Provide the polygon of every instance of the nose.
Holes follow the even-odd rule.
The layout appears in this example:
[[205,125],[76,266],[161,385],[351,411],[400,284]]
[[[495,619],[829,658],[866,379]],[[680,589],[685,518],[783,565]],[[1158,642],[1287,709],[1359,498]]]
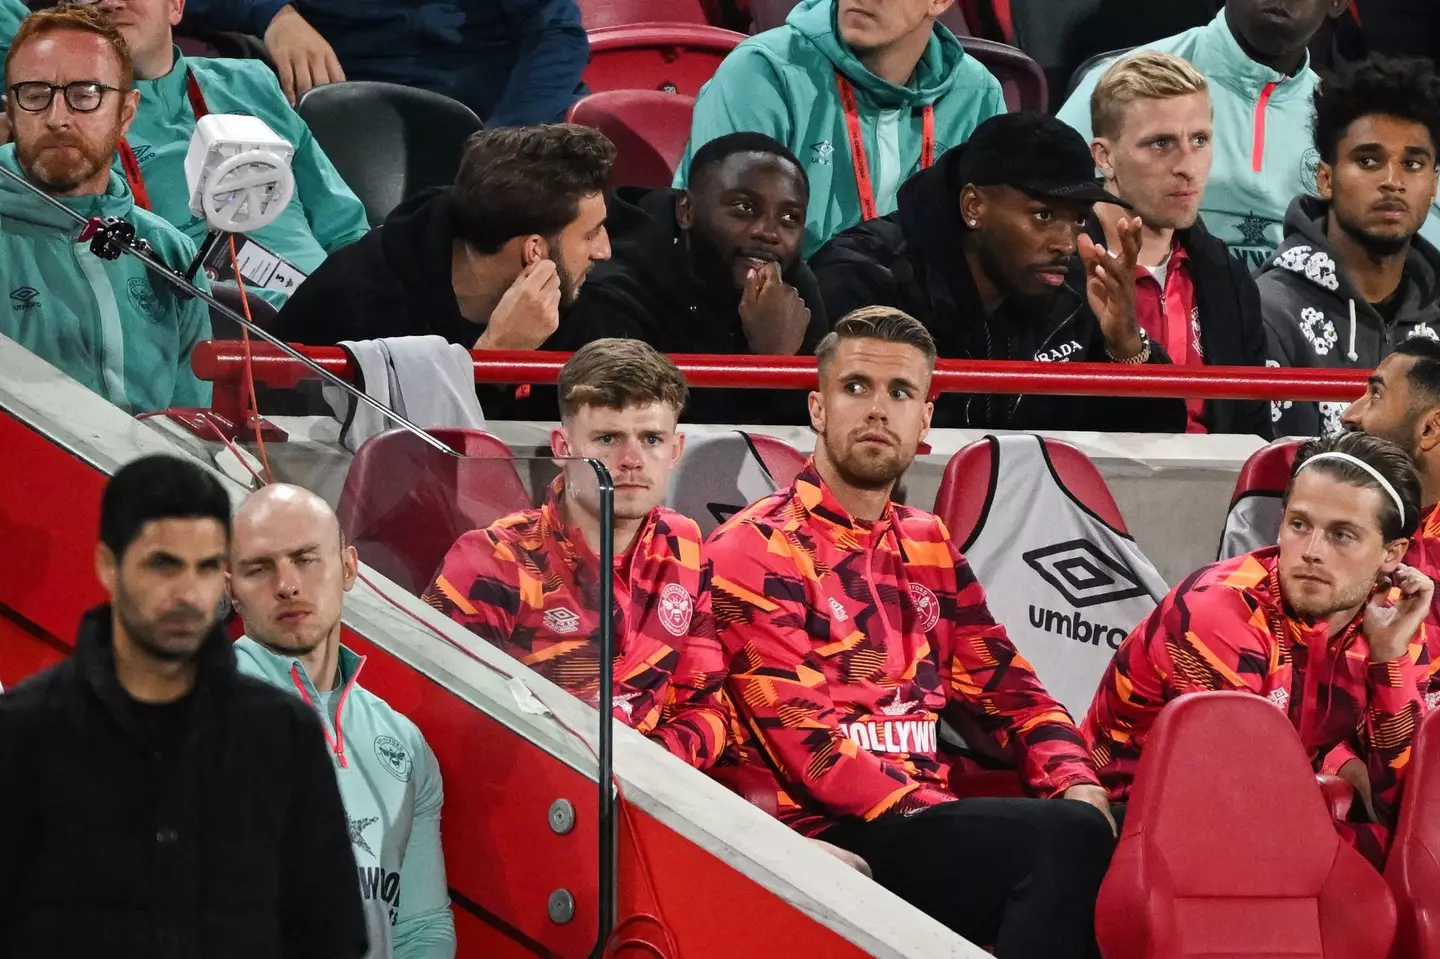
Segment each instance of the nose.
[[300,590],[298,572],[293,563],[287,562],[282,562],[277,565],[275,591],[277,596],[286,599],[292,598],[298,594]]
[[1317,527],[1311,530],[1310,534],[1305,540],[1302,555],[1307,562],[1318,563],[1322,557],[1322,546],[1326,535],[1324,530]]
[[643,468],[644,462],[638,444],[633,441],[627,441],[622,445],[617,463],[621,469],[638,470]]
[[124,4],[124,0],[101,0],[95,5],[103,12],[112,12],[121,8]]
[[1385,177],[1380,185],[1381,189],[1393,192],[1402,192],[1405,188],[1405,182],[1402,161],[1397,159],[1387,163],[1385,167]]
[[591,254],[592,261],[599,261],[610,260],[612,253],[610,239],[606,228],[602,226],[596,238]]
[[755,218],[750,232],[751,239],[766,246],[779,246],[780,240],[778,218],[768,215],[763,215]]
[[1367,397],[1361,397],[1349,405],[1342,414],[1341,423],[1347,430],[1360,431],[1360,425]]

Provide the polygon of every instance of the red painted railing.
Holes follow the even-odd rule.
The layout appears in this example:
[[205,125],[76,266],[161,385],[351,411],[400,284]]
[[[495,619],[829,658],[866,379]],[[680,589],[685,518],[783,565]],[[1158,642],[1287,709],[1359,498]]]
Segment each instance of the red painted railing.
[[[943,360],[938,363],[933,382],[934,392],[1007,393],[1222,399],[1258,399],[1304,401],[1356,399],[1363,391],[1369,371],[1242,367],[1135,366],[1099,363],[1061,363]],[[817,382],[814,357],[679,354],[672,356],[692,387],[770,388],[813,389]],[[474,351],[477,383],[554,383],[569,353]],[[232,341],[215,341],[198,344],[192,355],[192,366],[199,378],[220,384],[240,384],[245,378],[246,358],[242,344]],[[252,348],[254,380],[281,389],[318,375],[298,360],[269,345],[256,343]],[[295,347],[324,370],[344,379],[354,379],[354,370],[344,351],[337,347]]]

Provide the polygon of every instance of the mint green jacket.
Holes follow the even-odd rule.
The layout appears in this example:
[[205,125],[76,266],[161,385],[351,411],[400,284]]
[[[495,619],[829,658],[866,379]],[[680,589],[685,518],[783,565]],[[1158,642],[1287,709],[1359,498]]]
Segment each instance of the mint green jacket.
[[[1320,79],[1307,62],[1295,76],[1285,76],[1253,60],[1244,52],[1230,31],[1223,9],[1210,23],[1146,45],[1142,49],[1165,51],[1190,61],[1209,83],[1214,112],[1213,166],[1200,209],[1206,227],[1252,270],[1262,266],[1282,243],[1285,212],[1297,195],[1316,193],[1315,171],[1319,158],[1312,130],[1313,96]],[[1057,115],[1090,141],[1092,134],[1090,97],[1101,75],[1115,60],[1099,63],[1082,80]],[[1440,240],[1440,221],[1434,208],[1424,231]]]
[[[206,223],[191,213],[183,164],[197,121],[187,94],[186,70],[192,70],[210,113],[254,114],[294,147],[295,194],[277,221],[250,235],[309,275],[331,253],[356,241],[369,230],[364,208],[314,139],[307,125],[286,101],[274,73],[260,60],[184,58],[176,47],[174,69],[159,79],[136,81],[142,100],[127,140],[137,157],[154,212],[178,227],[199,245],[208,231]],[[118,157],[115,170],[124,176]]]
[[356,682],[366,660],[342,646],[340,650],[341,695],[333,718],[321,706],[321,697],[297,658],[279,655],[245,636],[234,644],[240,672],[299,696],[316,710],[332,748],[339,785],[346,810],[370,938],[370,959],[454,959],[457,945],[448,898],[440,830],[443,790],[437,761],[415,725]]
[[1006,109],[1000,84],[981,63],[965,53],[957,37],[938,23],[909,86],[896,86],[870,73],[840,38],[836,24],[836,0],[804,0],[790,12],[785,25],[747,39],[729,54],[697,97],[689,143],[673,185],[685,186],[693,153],[710,140],[738,131],[764,132],[787,145],[807,168],[811,186],[803,253],[807,258],[833,235],[860,222],[861,213],[845,118],[837,82],[837,70],[854,85],[867,155],[871,165],[877,211],[881,217],[895,210],[899,185],[920,167],[923,107],[933,105],[935,117],[934,157],[966,140],[980,122]]
[[[76,244],[81,225],[8,179],[0,179],[0,312],[0,332],[115,405],[135,414],[177,407],[205,407],[210,405],[211,387],[194,377],[189,360],[196,343],[210,338],[209,308],[199,299],[181,299],[169,284],[155,276],[138,260],[126,254],[113,261],[96,258],[87,244]],[[86,217],[113,216],[127,219],[162,261],[182,271],[196,254],[192,242],[163,220],[136,207],[125,181],[112,173],[105,194],[60,199],[64,205]],[[19,173],[14,144],[0,147],[0,166]]]

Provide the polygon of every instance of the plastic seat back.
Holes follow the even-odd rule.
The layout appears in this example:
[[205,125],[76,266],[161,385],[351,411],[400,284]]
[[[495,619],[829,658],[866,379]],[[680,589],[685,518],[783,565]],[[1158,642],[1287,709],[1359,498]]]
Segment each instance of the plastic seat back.
[[[988,436],[959,450],[947,465],[934,507],[986,593],[990,611],[1033,667],[1051,695],[1076,716],[1084,715],[1117,645],[1166,594],[1168,586],[1129,535],[1115,501],[1098,470],[1079,449],[1056,440],[1023,434],[1002,437]],[[977,747],[971,732],[957,714],[956,729],[972,747]]]
[[485,125],[466,105],[440,94],[414,87],[367,81],[328,84],[312,88],[301,99],[296,109],[344,180],[364,204],[370,225],[377,225],[405,198],[425,188],[453,184],[467,140]]
[[762,434],[751,433],[746,435],[752,447],[763,463],[777,487],[782,489],[790,486],[807,461],[808,455],[780,439]]
[[498,518],[532,507],[532,500],[515,467],[509,447],[489,433],[470,429],[433,429],[428,432],[461,455],[456,457],[439,451],[403,428],[373,436],[360,447],[350,466],[337,510],[343,535],[358,549],[360,560],[412,593],[424,591],[452,543],[463,533],[488,526]]
[[1244,464],[1237,479],[1221,540],[1217,558],[1223,560],[1276,543],[1282,516],[1282,501],[1302,440],[1274,441],[1252,454]]
[[[789,485],[806,459],[797,451],[779,439],[737,431],[688,437],[684,454],[670,477],[665,505],[693,519],[705,535],[748,505]],[[769,466],[773,462],[779,475]]]
[[1163,710],[1147,738],[1119,841],[1095,910],[1097,936],[1105,959],[1172,959],[1181,955],[1237,959],[1384,959],[1394,937],[1397,907],[1383,878],[1337,834],[1300,740],[1284,712],[1262,697],[1238,691],[1182,695]]
[[965,51],[981,63],[1000,81],[1008,110],[1012,112],[1021,111],[1047,111],[1049,102],[1049,86],[1045,72],[1037,62],[1019,49],[1002,43],[974,36],[961,36],[961,42]]
[[658,22],[673,22],[707,24],[708,20],[700,0],[579,0],[579,6],[584,27],[587,31],[611,27]]
[[693,98],[712,76],[725,57],[746,35],[709,25],[666,22],[602,28],[589,31],[590,57],[583,79],[593,93],[614,90],[646,90],[681,93]]
[[599,128],[616,147],[616,157],[612,170],[612,187],[635,186],[667,189],[682,158],[690,133],[694,99],[686,95],[650,90],[611,90],[589,95],[574,104],[568,114],[569,122]]
[[1437,959],[1440,955],[1440,717],[1432,706],[1413,745],[1396,832],[1384,872],[1397,901],[1399,917],[1396,941],[1391,953],[1392,959]]

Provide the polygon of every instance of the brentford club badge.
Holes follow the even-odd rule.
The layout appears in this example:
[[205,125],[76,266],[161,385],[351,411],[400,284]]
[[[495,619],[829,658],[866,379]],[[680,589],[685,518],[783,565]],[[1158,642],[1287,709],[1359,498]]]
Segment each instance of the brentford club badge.
[[691,622],[693,611],[693,600],[689,593],[680,584],[670,583],[662,589],[660,600],[659,618],[664,627],[674,636],[681,637],[687,634]]
[[940,614],[938,600],[933,591],[923,585],[911,582],[908,587],[916,609],[917,619],[917,628],[922,632],[928,633],[937,623]]

